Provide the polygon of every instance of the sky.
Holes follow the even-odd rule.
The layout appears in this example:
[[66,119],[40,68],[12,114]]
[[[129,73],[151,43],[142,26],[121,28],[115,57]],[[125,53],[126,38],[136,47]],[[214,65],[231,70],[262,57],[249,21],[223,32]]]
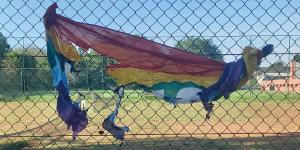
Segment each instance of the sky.
[[262,48],[266,43],[275,44],[275,52],[265,60],[261,65],[266,66],[279,60],[280,59],[287,63],[292,59],[293,55],[300,52],[300,4],[298,0],[196,0],[152,0],[126,0],[122,1],[110,0],[23,0],[1,0],[0,11],[0,32],[8,38],[8,42],[12,48],[23,47],[37,47],[45,49],[44,28],[42,21],[42,17],[46,10],[53,2],[57,2],[59,7],[57,13],[70,18],[76,21],[103,26],[131,34],[137,34],[160,43],[175,47],[176,42],[188,36],[199,36],[206,39],[211,39],[219,48],[225,56],[225,61],[229,62],[241,57],[240,53],[243,47],[250,45],[257,48]]

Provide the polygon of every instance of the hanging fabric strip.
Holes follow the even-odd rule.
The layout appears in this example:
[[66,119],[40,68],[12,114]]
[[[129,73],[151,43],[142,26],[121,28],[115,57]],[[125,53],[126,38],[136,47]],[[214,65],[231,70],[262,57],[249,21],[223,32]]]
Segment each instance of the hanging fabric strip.
[[105,119],[102,125],[104,129],[105,129],[110,133],[116,138],[122,140],[124,140],[125,132],[128,132],[129,130],[130,129],[126,126],[120,127],[115,124],[115,119],[118,114],[118,110],[121,105],[122,98],[124,97],[124,91],[125,87],[123,86],[119,86],[114,90],[115,94],[117,94],[118,95],[117,100],[116,106],[114,111]]
[[[57,105],[56,110],[57,108],[58,115],[67,125],[67,129],[71,129],[73,131],[72,136],[74,140],[77,137],[78,133],[82,131],[88,124],[87,114],[87,110],[81,110],[78,104],[74,103],[71,99],[69,95],[69,91],[68,82],[67,78],[66,73],[75,71],[74,66],[74,61],[78,59],[78,54],[71,55],[75,53],[68,51],[74,51],[74,47],[71,45],[61,44],[61,42],[57,35],[53,26],[47,26],[47,21],[51,21],[45,16],[44,21],[46,29],[46,35],[47,55],[48,61],[50,65],[51,70],[53,79],[53,84],[59,94],[57,101]],[[69,54],[75,59],[69,59],[65,57],[66,53],[61,52],[65,50],[68,50],[67,54]]]

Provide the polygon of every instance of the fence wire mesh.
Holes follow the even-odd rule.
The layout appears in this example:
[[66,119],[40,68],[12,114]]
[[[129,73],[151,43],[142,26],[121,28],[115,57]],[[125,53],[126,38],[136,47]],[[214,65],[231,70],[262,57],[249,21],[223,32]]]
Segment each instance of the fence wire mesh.
[[[299,149],[300,145],[300,16],[300,3],[296,0],[255,0],[251,1],[211,0],[198,1],[190,0],[156,0],[152,1],[140,0],[119,1],[109,0],[85,0],[65,1],[41,0],[37,1],[21,0],[1,0],[0,11],[0,105],[0,149],[7,149],[114,149],[156,149],[160,148],[169,149]],[[105,74],[106,65],[115,61],[97,54],[91,50],[87,53],[82,54],[82,61],[75,63],[81,71],[74,76],[75,80],[70,77],[70,85],[72,98],[80,103],[82,107],[88,108],[89,126],[81,133],[76,141],[71,142],[71,134],[56,112],[56,100],[58,95],[53,86],[51,74],[47,60],[45,34],[42,19],[45,9],[56,1],[60,7],[58,13],[77,21],[99,25],[138,36],[174,47],[178,47],[210,58],[231,62],[241,57],[242,48],[249,45],[259,49],[268,43],[274,44],[275,51],[263,61],[254,78],[239,90],[231,95],[229,100],[222,99],[216,102],[214,110],[210,120],[205,120],[205,111],[200,104],[192,104],[180,105],[175,108],[171,105],[144,92],[134,86],[127,88],[119,115],[119,124],[124,124],[130,127],[130,131],[125,137],[125,143],[120,147],[121,142],[115,140],[109,133],[99,134],[98,130],[102,130],[101,124],[107,115],[112,111],[115,102],[113,92],[103,85],[108,83],[113,85],[113,80]],[[84,96],[79,98],[79,92]]]

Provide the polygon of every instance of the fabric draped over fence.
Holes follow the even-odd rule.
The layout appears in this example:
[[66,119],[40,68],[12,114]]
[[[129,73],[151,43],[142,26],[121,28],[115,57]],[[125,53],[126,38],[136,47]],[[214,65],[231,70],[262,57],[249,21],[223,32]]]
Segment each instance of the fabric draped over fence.
[[[60,97],[57,101],[64,101],[63,106],[57,106],[59,114],[66,123],[74,128],[75,135],[86,126],[87,121],[82,121],[74,120],[76,115],[85,120],[86,114],[83,110],[77,109],[76,104],[73,104],[68,94],[68,83],[65,75],[67,71],[74,71],[74,61],[81,59],[73,45],[78,46],[85,50],[91,49],[102,55],[115,59],[119,63],[108,66],[107,73],[117,80],[118,85],[125,85],[134,83],[151,90],[158,87],[167,89],[171,86],[175,87],[190,86],[199,88],[202,92],[196,93],[207,111],[211,112],[212,106],[209,102],[216,100],[223,96],[227,99],[230,94],[249,79],[249,75],[254,72],[248,70],[249,66],[257,68],[261,59],[271,53],[273,46],[269,45],[265,46],[262,51],[255,50],[253,56],[255,63],[242,58],[235,62],[227,63],[208,59],[208,58],[175,48],[164,45],[145,39],[125,33],[95,25],[77,22],[57,14],[55,10],[58,4],[54,3],[47,10],[44,16],[44,22],[46,30],[48,56],[48,60],[52,69],[54,86],[58,89]],[[164,99],[176,104],[173,97],[167,95]],[[109,118],[114,118],[118,113],[112,113]],[[118,128],[112,123],[116,130],[125,131],[121,128]],[[70,108],[65,116],[64,108]],[[66,64],[69,65],[71,70],[66,70]],[[115,136],[122,140],[124,136],[120,136]],[[111,123],[115,119],[111,119]]]

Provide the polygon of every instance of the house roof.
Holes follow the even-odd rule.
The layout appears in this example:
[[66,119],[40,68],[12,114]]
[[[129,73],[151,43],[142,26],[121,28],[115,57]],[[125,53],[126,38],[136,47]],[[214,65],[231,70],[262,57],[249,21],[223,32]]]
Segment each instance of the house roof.
[[272,66],[270,67],[260,67],[258,71],[258,73],[265,73],[263,74],[270,73],[288,73],[290,72],[290,68],[286,66]]
[[[258,75],[264,76],[264,80],[269,80],[284,79],[288,78],[292,75],[294,76],[299,79],[300,79],[300,63],[298,62],[294,62],[294,64],[293,68],[289,67],[291,66],[291,63],[289,64],[290,66],[282,66],[284,65],[277,66],[272,65],[268,67],[260,67],[257,72]],[[290,74],[291,68],[294,73],[292,74],[291,73]]]

